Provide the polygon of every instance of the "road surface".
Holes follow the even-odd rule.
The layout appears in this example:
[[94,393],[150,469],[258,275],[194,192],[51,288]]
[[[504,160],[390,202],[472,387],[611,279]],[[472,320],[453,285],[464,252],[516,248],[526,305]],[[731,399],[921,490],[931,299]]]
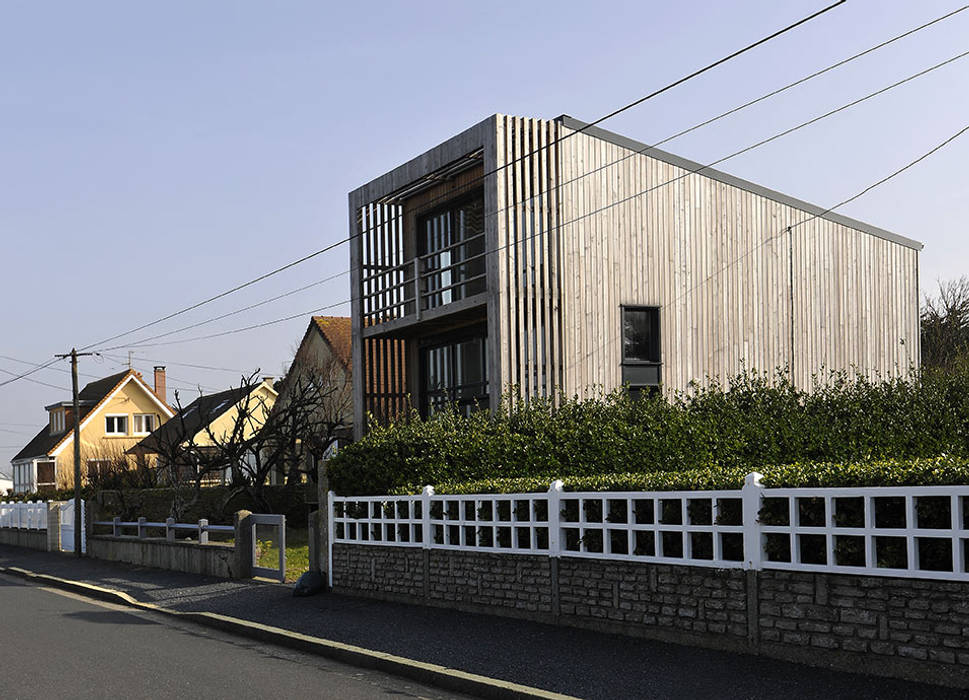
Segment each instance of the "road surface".
[[69,698],[260,698],[338,698],[348,700],[388,697],[417,698],[466,698],[380,672],[361,669],[327,659],[236,637],[159,615],[93,601],[59,590],[35,585],[0,574],[0,676],[5,700],[60,697]]

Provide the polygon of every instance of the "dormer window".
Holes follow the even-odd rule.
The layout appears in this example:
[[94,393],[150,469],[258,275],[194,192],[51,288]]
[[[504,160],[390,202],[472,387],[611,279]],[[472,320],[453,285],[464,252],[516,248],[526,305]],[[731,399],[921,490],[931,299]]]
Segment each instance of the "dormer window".
[[61,433],[65,430],[65,412],[61,409],[51,411],[51,434],[54,435]]
[[105,435],[127,435],[128,431],[128,415],[107,415],[105,418]]

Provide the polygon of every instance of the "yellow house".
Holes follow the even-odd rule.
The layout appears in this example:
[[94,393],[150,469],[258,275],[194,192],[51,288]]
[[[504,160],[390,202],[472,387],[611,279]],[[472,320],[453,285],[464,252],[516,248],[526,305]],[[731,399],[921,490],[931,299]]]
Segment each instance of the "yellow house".
[[[82,478],[108,470],[111,465],[124,457],[126,451],[170,419],[175,414],[165,401],[165,367],[155,367],[155,388],[150,387],[136,371],[129,370],[89,383],[78,393],[79,408]],[[72,487],[74,483],[73,402],[68,400],[46,406],[49,423],[11,460],[15,494]]]
[[[246,385],[214,394],[201,396],[178,412],[173,419],[163,424],[128,450],[128,454],[157,457],[159,465],[175,463],[183,471],[190,469],[196,462],[196,457],[214,450],[216,444],[225,445],[233,440],[242,443],[252,438],[264,425],[277,397],[272,381],[268,378],[256,384]],[[218,474],[206,474],[206,481],[225,481],[226,471],[230,465],[226,465]]]

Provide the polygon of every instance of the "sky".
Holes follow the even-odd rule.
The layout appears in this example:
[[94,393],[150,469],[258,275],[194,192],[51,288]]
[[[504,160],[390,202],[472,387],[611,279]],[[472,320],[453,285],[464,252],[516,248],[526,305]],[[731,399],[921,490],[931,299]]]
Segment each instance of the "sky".
[[[348,236],[347,192],[494,113],[551,118],[565,113],[589,122],[829,4],[821,1],[569,2],[460,2],[246,2],[0,2],[0,382],[73,347],[84,347],[177,311]],[[969,123],[969,56],[852,109],[719,166],[722,170],[825,207],[842,201],[925,152]],[[125,369],[129,344],[211,318],[332,277],[299,293],[158,341],[180,340],[300,314],[297,319],[219,338],[133,348],[133,364],[149,381],[154,363],[168,366],[169,386],[186,399],[237,383],[241,372],[281,375],[308,323],[307,311],[333,305],[320,313],[349,315],[348,247],[343,245],[264,282],[105,346],[123,346],[80,362],[81,383]],[[960,7],[958,1],[850,0],[813,21],[600,126],[649,144]],[[706,163],[968,50],[968,11],[773,99],[663,146],[665,150]],[[924,293],[969,272],[968,134],[906,173],[839,212],[925,243],[919,279]],[[46,420],[45,405],[69,398],[69,365],[60,362],[28,378],[0,387],[0,472]]]

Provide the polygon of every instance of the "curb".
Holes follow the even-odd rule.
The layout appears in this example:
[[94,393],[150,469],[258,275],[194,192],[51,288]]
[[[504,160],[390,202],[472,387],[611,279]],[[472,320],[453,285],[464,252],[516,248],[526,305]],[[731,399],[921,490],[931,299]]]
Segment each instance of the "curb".
[[123,592],[77,581],[34,572],[18,567],[0,567],[0,573],[10,575],[60,588],[94,599],[191,621],[210,628],[324,657],[359,667],[381,671],[444,689],[496,700],[513,700],[539,698],[546,700],[575,700],[574,697],[407,658],[215,613],[176,611],[155,604],[142,602]]

